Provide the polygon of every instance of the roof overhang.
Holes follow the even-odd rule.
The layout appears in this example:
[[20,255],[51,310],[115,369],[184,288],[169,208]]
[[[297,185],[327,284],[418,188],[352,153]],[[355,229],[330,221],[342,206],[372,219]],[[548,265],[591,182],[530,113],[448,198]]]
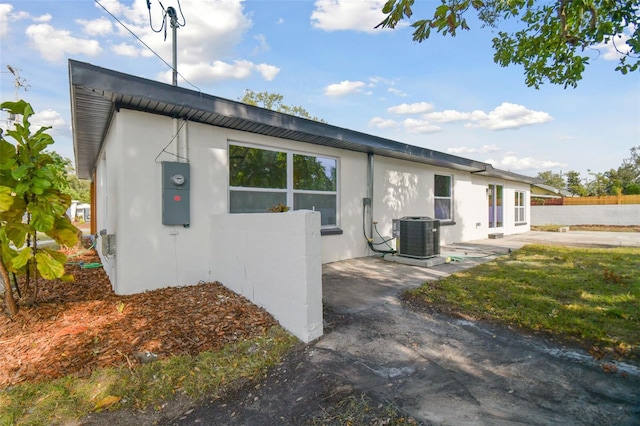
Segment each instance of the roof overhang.
[[533,183],[538,180],[526,176],[495,169],[489,164],[399,142],[343,128],[209,95],[196,91],[122,73],[69,59],[69,70],[73,140],[77,173],[80,178],[90,178],[95,168],[107,132],[115,111],[122,108],[162,115],[221,127],[302,142],[379,155],[479,174],[484,176],[528,183]]

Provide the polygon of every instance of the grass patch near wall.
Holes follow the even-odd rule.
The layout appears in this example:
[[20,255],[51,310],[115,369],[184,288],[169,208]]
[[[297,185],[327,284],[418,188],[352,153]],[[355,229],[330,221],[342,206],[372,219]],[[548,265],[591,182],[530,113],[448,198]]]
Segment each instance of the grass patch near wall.
[[584,231],[607,232],[640,232],[640,225],[619,226],[611,225],[560,225],[551,224],[547,225],[531,225],[531,231],[558,232],[560,228],[569,227],[570,231]]
[[270,367],[278,363],[284,354],[299,341],[278,326],[274,326],[267,335],[225,346],[221,350],[204,352],[194,356],[186,355],[172,357],[165,360],[141,365],[132,369],[125,367],[98,369],[88,378],[68,376],[55,380],[37,383],[22,383],[0,391],[0,425],[39,425],[66,424],[93,412],[131,407],[141,409],[159,406],[163,401],[182,393],[194,399],[215,395],[236,381],[249,380],[261,377]]
[[545,333],[569,340],[595,352],[611,354],[623,359],[640,359],[640,248],[575,248],[535,245],[530,245],[505,256],[438,281],[428,282],[406,294],[406,300],[435,310],[474,318],[500,322],[526,330]]

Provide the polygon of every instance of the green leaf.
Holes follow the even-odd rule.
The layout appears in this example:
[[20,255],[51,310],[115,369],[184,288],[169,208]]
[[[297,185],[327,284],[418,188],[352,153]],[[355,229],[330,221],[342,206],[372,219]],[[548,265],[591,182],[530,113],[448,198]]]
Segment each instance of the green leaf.
[[18,272],[15,270],[13,270],[11,261],[14,257],[18,255],[17,251],[13,249],[7,244],[3,243],[0,247],[1,256],[4,263],[11,272]]
[[[8,223],[5,229],[7,238],[17,247],[21,247],[25,244],[27,235],[30,231],[30,227],[26,224],[22,223],[15,223],[15,220],[14,223]],[[20,219],[22,216],[20,214]]]
[[66,256],[62,253],[46,249],[37,253],[35,256],[37,264],[37,268],[41,276],[46,279],[51,280],[62,277],[65,273]]
[[10,101],[3,102],[0,106],[1,109],[6,111],[12,114],[19,114],[24,115],[30,108],[33,114],[31,107],[27,102],[23,100],[19,100],[14,102]]
[[17,256],[13,257],[11,260],[12,267],[16,270],[23,268],[33,256],[32,249],[27,247],[19,251]]
[[0,212],[5,212],[9,210],[13,204],[14,198],[12,195],[12,189],[8,187],[4,186],[0,186]]
[[45,190],[51,187],[51,182],[45,179],[34,177],[33,177],[32,181],[33,185],[32,186],[32,190],[34,194],[39,195],[44,194]]
[[35,230],[42,232],[47,232],[51,230],[55,223],[56,217],[40,205],[36,204],[32,204],[30,209],[31,217],[31,224]]
[[72,224],[69,218],[65,215],[56,219],[55,224],[52,230],[46,233],[47,235],[54,239],[58,244],[65,246],[70,247],[78,243],[78,234],[79,230]]
[[24,179],[32,168],[33,166],[30,164],[22,164],[11,172],[12,177],[17,180],[19,180]]
[[7,170],[14,166],[16,162],[15,163],[16,150],[14,145],[4,139],[0,139],[0,170]]

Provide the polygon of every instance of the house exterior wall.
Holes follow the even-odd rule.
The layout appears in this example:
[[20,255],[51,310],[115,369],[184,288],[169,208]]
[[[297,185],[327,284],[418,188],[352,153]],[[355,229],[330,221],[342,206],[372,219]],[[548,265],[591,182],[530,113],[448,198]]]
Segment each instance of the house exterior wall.
[[[322,263],[371,255],[363,230],[363,198],[367,197],[368,154],[287,140],[190,122],[184,122],[161,116],[123,109],[115,113],[99,158],[96,173],[97,228],[100,233],[115,234],[116,254],[111,256],[103,252],[100,240],[97,245],[105,269],[117,294],[129,294],[171,286],[191,285],[201,282],[232,280],[232,263],[221,259],[221,248],[247,240],[234,241],[235,229],[220,228],[216,220],[235,228],[243,216],[251,217],[257,229],[269,227],[269,214],[229,215],[229,182],[228,145],[232,143],[285,150],[290,152],[337,158],[338,174],[338,225],[340,233],[318,237],[321,248],[316,267],[304,266],[310,283]],[[493,231],[508,233],[529,231],[529,225],[513,226],[514,190],[529,192],[528,185],[497,180],[413,162],[373,156],[374,188],[372,214],[382,235],[391,236],[392,219],[408,216],[434,216],[433,186],[434,174],[453,175],[454,223],[441,228],[441,244],[486,238],[491,231],[487,224],[487,183],[504,185],[504,227]],[[190,161],[190,227],[162,225],[162,161],[178,161],[176,154]],[[273,271],[291,268],[291,258],[276,256],[269,262]],[[315,313],[304,316],[306,331],[312,336],[316,318]],[[321,291],[308,290],[309,297],[316,297],[308,304],[321,303]],[[254,232],[250,238],[270,238],[275,238]],[[273,303],[263,297],[257,303]],[[312,233],[305,236],[309,241],[315,238]],[[527,219],[530,214],[527,194]]]
[[[434,175],[452,176],[453,194],[453,223],[442,223],[440,229],[441,244],[446,244],[487,238],[490,233],[499,232],[506,234],[526,232],[530,230],[530,220],[521,225],[515,225],[515,191],[530,192],[527,184],[489,178],[449,169],[430,166],[418,163],[377,156],[374,162],[374,191],[373,220],[377,222],[377,228],[384,239],[392,235],[392,220],[408,216],[414,216],[435,218],[434,191]],[[488,228],[488,200],[486,189],[488,184],[502,185],[504,189],[504,226],[497,228]],[[525,202],[525,215],[529,218],[529,203]]]

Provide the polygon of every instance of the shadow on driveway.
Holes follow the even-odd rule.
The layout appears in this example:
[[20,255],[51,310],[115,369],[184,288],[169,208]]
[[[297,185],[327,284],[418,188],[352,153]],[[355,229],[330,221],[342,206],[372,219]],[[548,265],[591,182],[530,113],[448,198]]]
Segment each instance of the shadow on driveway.
[[442,254],[460,256],[463,261],[427,269],[385,261],[378,257],[355,259],[324,265],[323,290],[329,332],[313,345],[315,352],[311,360],[320,370],[334,373],[359,390],[393,403],[403,411],[424,423],[461,425],[566,424],[601,424],[640,425],[640,367],[618,363],[618,374],[607,373],[587,353],[564,347],[560,343],[539,337],[522,335],[508,328],[412,311],[401,305],[398,296],[402,291],[491,259],[527,244],[563,244],[562,239],[571,235],[568,245],[587,246],[640,245],[640,234],[612,235],[618,233],[580,233],[580,239],[577,235],[536,232],[497,240],[486,240],[442,247]]
[[640,370],[639,366],[619,364],[619,374],[608,374],[586,353],[563,347],[560,343],[540,337],[522,335],[508,328],[412,311],[402,305],[398,297],[403,290],[421,285],[424,281],[439,279],[461,269],[469,268],[530,243],[561,244],[560,238],[580,246],[640,245],[640,234],[623,236],[606,233],[589,233],[579,238],[573,232],[562,235],[534,232],[498,240],[486,240],[442,247],[442,256],[457,256],[464,260],[427,269],[391,262],[373,256],[323,265],[323,300],[325,307],[325,335],[311,344],[303,346],[258,384],[251,383],[225,399],[196,407],[165,424],[293,425],[308,424],[341,424],[329,414],[345,399],[364,394],[373,402],[373,417],[364,424],[387,424],[380,407],[391,406],[422,424],[471,425],[638,425],[640,417]]

